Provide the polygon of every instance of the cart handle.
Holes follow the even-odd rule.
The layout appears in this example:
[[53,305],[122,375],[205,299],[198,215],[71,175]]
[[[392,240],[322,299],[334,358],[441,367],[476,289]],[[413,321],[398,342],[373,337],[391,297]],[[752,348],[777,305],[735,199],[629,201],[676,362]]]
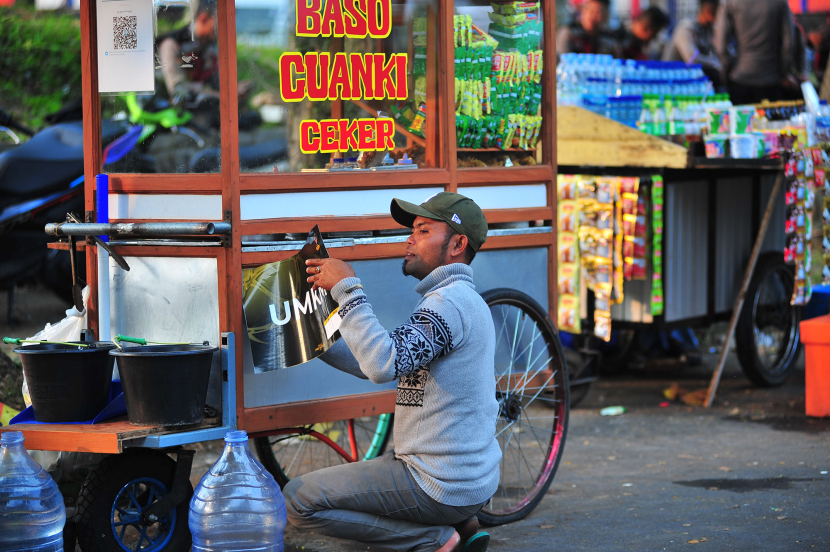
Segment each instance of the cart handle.
[[19,345],[25,343],[57,344],[64,345],[72,346],[76,346],[80,348],[88,348],[90,345],[74,343],[66,342],[47,341],[33,340],[28,340],[19,338],[3,337],[3,344],[12,344]]
[[120,342],[124,341],[141,345],[146,345],[147,343],[146,339],[126,336],[118,334],[116,340]]
[[167,345],[189,345],[192,343],[178,342],[163,342],[147,341],[146,339],[127,336],[120,335],[119,333],[115,339],[120,342],[122,341],[139,344],[140,345],[154,344]]

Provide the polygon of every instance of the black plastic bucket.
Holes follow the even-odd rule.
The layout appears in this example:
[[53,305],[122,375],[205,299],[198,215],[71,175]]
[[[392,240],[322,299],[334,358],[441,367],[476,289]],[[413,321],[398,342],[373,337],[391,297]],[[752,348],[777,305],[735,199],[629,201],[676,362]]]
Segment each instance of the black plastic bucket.
[[216,347],[196,345],[156,345],[125,347],[122,351],[114,350],[109,353],[117,359],[128,417],[131,424],[142,426],[177,426],[197,424],[203,421],[212,360]]
[[34,344],[14,349],[20,356],[32,403],[35,419],[39,422],[57,423],[90,421],[109,404],[114,359],[108,353],[116,346],[109,342],[77,343],[91,346],[84,348],[59,344]]

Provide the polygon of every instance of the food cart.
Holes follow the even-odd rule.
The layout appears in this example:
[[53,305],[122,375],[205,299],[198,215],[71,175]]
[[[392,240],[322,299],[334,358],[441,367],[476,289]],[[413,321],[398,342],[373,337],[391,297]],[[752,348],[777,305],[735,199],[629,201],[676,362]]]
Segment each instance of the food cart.
[[[500,341],[496,373],[501,410],[497,432],[504,452],[501,487],[479,517],[490,525],[524,518],[545,496],[561,457],[568,424],[568,385],[562,349],[549,315],[556,312],[555,253],[556,168],[554,75],[555,11],[546,1],[526,16],[531,30],[516,35],[516,19],[491,18],[491,2],[393,1],[368,2],[376,17],[345,36],[337,29],[358,19],[339,20],[298,35],[300,22],[313,26],[317,16],[298,17],[286,48],[238,39],[238,8],[229,0],[188,5],[179,14],[195,22],[205,12],[216,23],[213,47],[182,59],[186,73],[208,58],[218,87],[212,139],[205,140],[217,159],[203,174],[179,157],[191,129],[145,124],[140,134],[156,138],[147,155],[169,154],[176,172],[145,174],[123,165],[102,180],[101,118],[125,116],[124,95],[147,89],[133,87],[118,95],[119,80],[101,71],[105,65],[127,80],[141,76],[123,68],[112,33],[123,32],[129,46],[132,33],[104,1],[84,0],[81,7],[85,171],[83,223],[60,225],[56,234],[109,234],[109,247],[131,266],[128,272],[94,242],[55,242],[51,248],[74,248],[86,258],[86,280],[93,290],[88,307],[89,325],[102,342],[120,333],[162,342],[206,342],[220,346],[212,367],[207,403],[213,410],[198,427],[133,426],[122,418],[89,425],[30,424],[1,429],[22,430],[29,449],[109,454],[85,481],[77,502],[76,531],[82,550],[184,550],[189,543],[186,522],[192,452],[186,445],[221,438],[228,429],[244,429],[254,439],[261,461],[280,480],[334,463],[369,458],[383,450],[389,438],[397,391],[345,375],[316,360],[288,369],[256,373],[252,363],[242,305],[245,269],[290,258],[302,246],[305,233],[318,224],[330,255],[352,262],[382,323],[390,328],[405,321],[417,296],[398,268],[407,235],[387,213],[393,196],[418,203],[441,190],[469,195],[483,208],[490,225],[489,239],[473,263],[477,288],[490,304]],[[513,52],[502,63],[525,63],[525,68],[501,79],[516,90],[537,89],[538,105],[533,107],[536,140],[492,141],[457,147],[456,107],[458,90],[478,85],[458,84],[459,48],[486,41],[495,57],[491,22]],[[309,64],[340,59],[343,52],[402,68],[393,87],[387,72],[384,91],[369,92],[372,76],[350,92],[342,81],[337,96],[293,97]],[[360,131],[360,160],[313,142],[327,121],[361,120],[393,143],[365,146]],[[284,140],[287,157],[255,167],[241,152],[269,141]],[[241,73],[254,78],[261,115],[277,123],[250,129],[251,104],[236,81]],[[288,19],[307,2],[273,1],[254,17]],[[153,28],[164,27],[166,11],[177,4],[154,3]],[[165,94],[165,85],[156,83],[156,98]],[[495,138],[495,128],[480,133]],[[154,33],[157,48],[162,31]]]
[[709,159],[696,151],[639,131],[578,107],[569,106],[558,108],[558,165],[561,174],[587,174],[650,177],[659,175],[665,183],[663,208],[662,265],[653,270],[662,272],[663,313],[652,313],[651,286],[648,282],[626,282],[624,300],[610,309],[614,327],[620,329],[643,328],[668,329],[701,325],[730,320],[725,343],[708,393],[707,406],[712,402],[733,334],[741,367],[754,384],[764,386],[781,385],[791,373],[800,350],[799,335],[800,308],[791,305],[794,283],[793,269],[784,264],[784,240],[783,159]]

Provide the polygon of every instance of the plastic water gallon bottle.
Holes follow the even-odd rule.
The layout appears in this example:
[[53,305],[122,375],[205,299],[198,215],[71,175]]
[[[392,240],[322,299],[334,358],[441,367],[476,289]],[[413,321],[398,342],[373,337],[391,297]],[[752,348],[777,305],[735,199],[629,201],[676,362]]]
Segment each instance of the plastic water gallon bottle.
[[23,445],[24,440],[22,432],[4,432],[0,438],[0,550],[7,552],[63,552],[63,533],[66,517],[63,498],[56,484],[48,473],[29,456]]
[[225,448],[220,458],[201,479],[190,502],[189,527],[192,534],[194,552],[284,552],[283,537],[286,524],[286,512],[284,499],[276,481],[253,456],[249,448],[246,431],[228,431],[225,436]]

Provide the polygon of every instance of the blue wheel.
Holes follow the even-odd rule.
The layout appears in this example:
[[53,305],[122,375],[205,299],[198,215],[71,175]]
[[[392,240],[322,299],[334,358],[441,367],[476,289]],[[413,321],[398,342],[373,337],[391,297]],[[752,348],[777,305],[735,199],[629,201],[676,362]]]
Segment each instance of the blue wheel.
[[163,550],[170,540],[175,530],[177,521],[177,514],[175,509],[170,511],[167,515],[152,525],[147,525],[142,519],[142,513],[153,504],[168,493],[167,485],[156,479],[147,477],[141,477],[131,481],[122,488],[116,497],[110,514],[111,526],[115,538],[125,552],[139,551],[144,552],[157,552]]
[[108,456],[92,471],[83,485],[79,494],[75,520],[78,543],[84,552],[187,552],[191,545],[191,536],[187,522],[187,518],[191,488],[186,499],[154,523],[146,523],[142,517],[144,511],[169,493],[172,486],[177,463],[164,452],[145,449],[136,449],[117,455]]

